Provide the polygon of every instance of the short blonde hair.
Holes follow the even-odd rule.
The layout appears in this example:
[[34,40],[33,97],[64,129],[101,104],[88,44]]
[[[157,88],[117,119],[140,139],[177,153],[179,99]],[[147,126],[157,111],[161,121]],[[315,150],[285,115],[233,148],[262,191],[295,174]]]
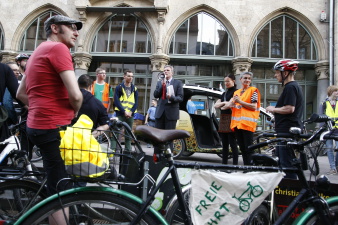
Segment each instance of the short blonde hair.
[[101,73],[99,72],[106,70],[100,67],[96,69],[96,74]]
[[333,92],[338,91],[338,86],[334,85],[330,86],[327,88],[327,94],[329,98],[331,96]]

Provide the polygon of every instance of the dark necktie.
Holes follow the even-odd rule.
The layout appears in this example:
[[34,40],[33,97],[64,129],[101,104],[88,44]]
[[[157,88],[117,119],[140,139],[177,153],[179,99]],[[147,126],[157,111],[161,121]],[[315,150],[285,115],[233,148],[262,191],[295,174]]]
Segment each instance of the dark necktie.
[[162,98],[163,100],[166,99],[166,84],[164,83],[162,83]]

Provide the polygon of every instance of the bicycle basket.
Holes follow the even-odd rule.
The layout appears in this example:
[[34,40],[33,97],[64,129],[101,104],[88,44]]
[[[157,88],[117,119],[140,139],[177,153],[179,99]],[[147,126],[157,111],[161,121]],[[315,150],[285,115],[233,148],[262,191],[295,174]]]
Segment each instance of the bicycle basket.
[[112,156],[113,152],[110,151],[109,146],[101,146],[92,134],[91,129],[93,123],[89,117],[85,115],[81,115],[77,123],[72,127],[67,127],[65,131],[60,131],[61,141],[60,148],[61,156],[64,161],[66,167],[66,171],[72,176],[79,177],[85,177],[94,178],[102,176],[109,168],[109,161],[108,156]]

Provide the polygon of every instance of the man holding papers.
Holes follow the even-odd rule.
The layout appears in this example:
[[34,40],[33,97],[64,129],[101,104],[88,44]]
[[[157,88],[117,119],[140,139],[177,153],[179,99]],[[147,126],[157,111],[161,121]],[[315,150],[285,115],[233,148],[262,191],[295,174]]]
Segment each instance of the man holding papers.
[[161,129],[175,129],[177,121],[179,118],[179,103],[183,101],[183,86],[180,80],[173,79],[173,67],[169,65],[164,67],[164,75],[162,79],[157,82],[156,88],[154,92],[154,97],[159,99],[155,115],[155,127]]

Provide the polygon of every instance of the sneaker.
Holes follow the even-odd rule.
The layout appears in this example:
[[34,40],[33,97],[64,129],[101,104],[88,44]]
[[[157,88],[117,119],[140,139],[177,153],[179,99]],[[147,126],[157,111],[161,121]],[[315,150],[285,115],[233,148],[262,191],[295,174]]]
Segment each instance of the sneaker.
[[327,175],[330,175],[337,174],[337,170],[335,169],[331,169],[328,173],[327,171]]

